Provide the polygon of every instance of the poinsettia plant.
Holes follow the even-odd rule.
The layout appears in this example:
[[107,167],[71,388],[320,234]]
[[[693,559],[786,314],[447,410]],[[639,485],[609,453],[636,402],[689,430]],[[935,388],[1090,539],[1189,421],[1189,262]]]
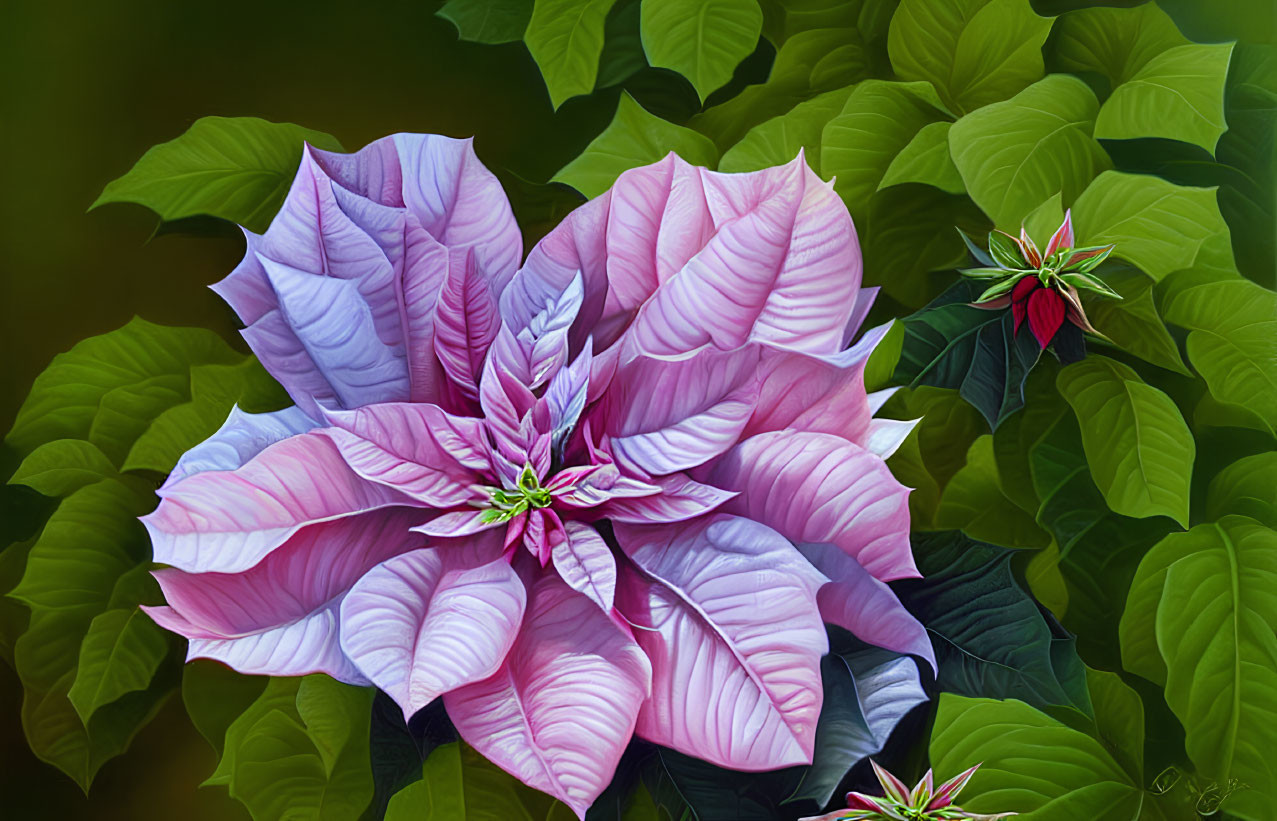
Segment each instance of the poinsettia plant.
[[943,821],[995,821],[1016,815],[1013,811],[991,815],[968,812],[955,805],[957,795],[979,768],[978,764],[936,787],[934,782],[932,770],[928,770],[911,791],[902,781],[870,759],[873,770],[884,792],[883,796],[872,796],[853,791],[846,794],[847,807],[818,817],[808,818],[802,821]]
[[[21,462],[6,486],[0,652],[21,677],[27,743],[86,789],[181,685],[182,705],[219,755],[211,778],[260,821],[406,819],[442,813],[539,818],[717,818],[1031,816],[1267,819],[1277,790],[1263,744],[1271,735],[1270,690],[1277,430],[1272,161],[1272,49],[1202,33],[1186,3],[1121,8],[1009,0],[660,0],[448,1],[441,11],[466,40],[523,44],[547,83],[543,108],[617,112],[597,135],[569,110],[544,157],[562,166],[549,180],[450,137],[398,134],[349,154],[326,133],[247,117],[207,117],[145,155],[97,200],[148,205],[174,233],[207,216],[246,227],[244,260],[217,288],[242,322],[250,356],[209,331],[135,321],[60,354],[35,382],[5,442]],[[960,811],[926,778],[927,769],[968,776]],[[870,757],[921,783],[874,780]]]
[[959,273],[975,281],[989,283],[973,304],[991,310],[1010,307],[1014,316],[1013,332],[1018,332],[1027,317],[1029,328],[1041,348],[1049,346],[1066,319],[1083,331],[1102,336],[1088,321],[1078,289],[1116,299],[1123,298],[1091,272],[1112,253],[1114,245],[1075,248],[1071,212],[1066,211],[1064,221],[1051,236],[1044,249],[1040,252],[1023,225],[1018,238],[1000,231],[989,232],[987,253],[976,246],[964,234],[963,239],[974,256],[984,267],[960,269]]

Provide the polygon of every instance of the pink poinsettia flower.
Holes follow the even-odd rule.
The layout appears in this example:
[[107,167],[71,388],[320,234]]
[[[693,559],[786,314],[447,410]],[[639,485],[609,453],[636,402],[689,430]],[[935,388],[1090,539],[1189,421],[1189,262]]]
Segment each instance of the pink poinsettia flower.
[[270,415],[233,412],[220,432],[185,455],[161,490],[158,510],[146,517],[167,605],[148,610],[159,623],[189,639],[189,656],[215,658],[242,672],[284,676],[318,672],[387,691],[409,716],[440,696],[461,737],[505,770],[583,813],[609,781],[632,734],[735,770],[767,770],[811,761],[822,697],[818,660],[827,651],[824,622],[843,626],[865,641],[935,662],[927,636],[884,582],[918,575],[909,550],[907,494],[883,462],[913,424],[872,418],[887,393],[865,394],[862,367],[885,328],[872,330],[849,348],[874,294],[860,288],[860,256],[851,219],[838,197],[799,160],[758,173],[727,175],[692,167],[674,157],[624,173],[612,189],[574,212],[522,260],[520,236],[501,188],[464,140],[396,134],[349,156],[308,149],[286,204],[264,236],[249,235],[245,260],[217,288],[248,325],[243,335],[297,405]]

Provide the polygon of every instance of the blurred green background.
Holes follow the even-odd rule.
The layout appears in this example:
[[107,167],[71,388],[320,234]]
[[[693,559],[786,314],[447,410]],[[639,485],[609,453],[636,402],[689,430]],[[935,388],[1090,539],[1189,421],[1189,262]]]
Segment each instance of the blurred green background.
[[[59,3],[7,0],[0,2],[0,279],[0,430],[8,430],[30,383],[54,355],[83,338],[119,327],[135,314],[163,324],[211,326],[242,349],[232,312],[206,286],[228,273],[242,254],[242,240],[232,231],[208,238],[169,235],[149,239],[158,220],[145,208],[115,205],[85,213],[105,184],[124,173],[150,146],[177,136],[203,115],[253,115],[331,132],[350,150],[393,131],[419,131],[476,137],[476,149],[487,165],[538,181],[546,179],[585,145],[611,117],[616,92],[573,101],[554,113],[536,67],[520,44],[495,47],[460,43],[451,24],[433,15],[439,2],[346,2],[268,3],[226,0],[213,3],[154,0]],[[21,688],[14,671],[0,664],[0,815],[10,819],[237,819],[249,816],[220,789],[196,790],[216,762],[212,751],[191,726],[176,696],[136,740],[130,752],[104,766],[87,800],[68,778],[30,754],[20,723]]]
[[[85,213],[106,182],[124,173],[147,148],[177,136],[201,115],[256,116],[331,132],[350,150],[393,131],[422,131],[476,137],[476,150],[487,165],[533,181],[545,180],[585,145],[611,117],[617,90],[573,100],[554,113],[536,67],[520,44],[492,47],[457,42],[453,26],[433,15],[440,3],[404,0],[373,3],[126,0],[69,3],[7,0],[0,2],[0,341],[0,430],[7,430],[32,380],[54,355],[83,338],[119,327],[135,314],[163,324],[210,326],[240,346],[233,314],[206,286],[229,272],[242,253],[242,241],[232,231],[205,238],[169,235],[149,239],[158,220],[140,207],[113,206]],[[21,688],[13,671],[3,666],[0,675],[0,806],[11,819],[241,819],[248,815],[219,789],[196,790],[215,764],[214,754],[191,726],[176,697],[137,738],[130,753],[105,765],[86,799],[67,777],[31,756],[20,726]],[[1162,0],[1185,34],[1198,41],[1273,39],[1274,0]],[[1055,13],[1089,3],[1039,0],[1040,13]]]

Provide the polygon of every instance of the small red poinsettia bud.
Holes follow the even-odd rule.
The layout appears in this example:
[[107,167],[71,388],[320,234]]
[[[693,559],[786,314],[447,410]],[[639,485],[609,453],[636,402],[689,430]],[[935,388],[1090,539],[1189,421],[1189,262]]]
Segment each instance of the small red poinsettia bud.
[[1066,212],[1063,222],[1051,236],[1043,251],[1039,251],[1023,226],[1019,238],[997,231],[989,234],[989,254],[983,253],[964,237],[973,254],[985,267],[963,270],[963,274],[971,279],[990,283],[973,305],[987,309],[1012,308],[1015,333],[1027,319],[1030,330],[1041,348],[1045,349],[1057,335],[1066,319],[1086,332],[1102,336],[1089,322],[1083,309],[1079,289],[1110,298],[1122,298],[1091,273],[1113,250],[1113,245],[1075,248],[1071,212]]

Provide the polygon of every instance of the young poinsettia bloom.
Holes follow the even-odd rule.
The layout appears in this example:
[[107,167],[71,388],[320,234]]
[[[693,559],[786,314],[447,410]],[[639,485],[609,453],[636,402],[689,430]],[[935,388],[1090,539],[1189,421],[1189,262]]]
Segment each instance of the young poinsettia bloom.
[[954,805],[954,799],[979,768],[978,764],[935,788],[930,769],[911,791],[895,776],[871,760],[871,764],[885,795],[879,797],[850,791],[845,798],[847,807],[818,817],[805,818],[801,821],[956,821],[961,818],[970,821],[994,821],[1016,815],[1017,813],[982,814],[966,811]]
[[874,294],[860,288],[860,254],[848,210],[802,160],[753,174],[725,175],[690,166],[674,157],[623,173],[611,190],[573,212],[522,260],[520,237],[501,188],[463,140],[396,134],[349,156],[308,149],[284,207],[264,236],[249,234],[245,260],[217,288],[248,325],[243,335],[297,405],[271,415],[234,412],[220,431],[181,459],[146,519],[167,604],[149,611],[159,623],[189,638],[189,657],[211,657],[247,673],[290,675],[323,672],[352,684],[376,684],[410,715],[440,696],[461,737],[507,771],[583,813],[608,782],[632,734],[732,769],[767,770],[811,761],[822,698],[819,662],[827,647],[823,622],[841,625],[867,642],[934,662],[928,637],[884,582],[917,575],[908,540],[907,493],[884,463],[913,424],[872,418],[888,394],[864,392],[863,364],[886,329],[871,330],[849,348]]
[[996,309],[1012,307],[1016,333],[1025,320],[1042,350],[1052,343],[1066,320],[1089,333],[1100,335],[1089,323],[1082,305],[1079,289],[1112,298],[1122,298],[1091,273],[1114,250],[1112,245],[1075,248],[1070,212],[1066,212],[1064,220],[1041,252],[1023,227],[1019,239],[998,231],[990,232],[987,253],[974,245],[963,235],[971,252],[984,267],[962,270],[962,274],[973,279],[992,282],[974,304],[981,308]]

